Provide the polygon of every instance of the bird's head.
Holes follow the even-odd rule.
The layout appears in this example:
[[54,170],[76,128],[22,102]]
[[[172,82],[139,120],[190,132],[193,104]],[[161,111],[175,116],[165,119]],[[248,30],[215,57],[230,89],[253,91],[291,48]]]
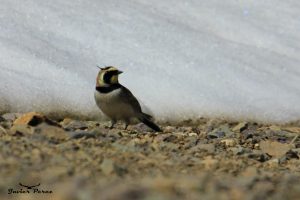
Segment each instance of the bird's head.
[[116,84],[118,84],[118,75],[122,73],[122,71],[121,71],[116,68],[112,66],[108,66],[103,68],[99,67],[97,67],[101,70],[98,73],[96,81],[96,86],[106,86]]

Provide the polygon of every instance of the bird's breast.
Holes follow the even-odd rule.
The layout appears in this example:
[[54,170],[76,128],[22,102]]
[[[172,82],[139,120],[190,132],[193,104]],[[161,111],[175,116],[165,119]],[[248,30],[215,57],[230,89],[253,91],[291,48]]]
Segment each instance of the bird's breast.
[[107,115],[108,117],[116,119],[124,119],[132,117],[134,117],[136,114],[132,106],[122,99],[122,95],[119,94],[123,91],[120,90],[122,89],[117,89],[108,93],[100,93],[99,91],[95,91],[95,98],[97,106],[101,109],[103,113]]
[[98,104],[98,102],[101,103],[111,103],[117,101],[118,101],[119,96],[121,91],[121,89],[116,89],[112,91],[107,93],[102,93],[98,91],[95,91],[95,99]]

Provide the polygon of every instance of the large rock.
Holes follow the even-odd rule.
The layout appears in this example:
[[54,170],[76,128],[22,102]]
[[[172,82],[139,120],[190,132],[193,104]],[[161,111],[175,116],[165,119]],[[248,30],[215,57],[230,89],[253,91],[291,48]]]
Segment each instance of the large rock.
[[34,112],[30,112],[22,115],[15,120],[14,119],[13,125],[23,125],[36,126],[44,122],[50,125],[52,125],[59,126],[59,125],[46,117],[40,113]]
[[263,152],[268,154],[275,158],[280,158],[286,154],[287,152],[293,148],[293,145],[292,145],[285,143],[280,143],[276,141],[261,141],[259,144],[260,148]]

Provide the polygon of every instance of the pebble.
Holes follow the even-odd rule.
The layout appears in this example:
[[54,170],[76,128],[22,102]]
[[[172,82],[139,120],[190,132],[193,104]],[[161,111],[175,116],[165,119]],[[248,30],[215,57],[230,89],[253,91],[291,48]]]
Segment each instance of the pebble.
[[194,136],[198,136],[197,133],[192,132],[187,134],[189,135],[187,136],[193,137]]
[[244,153],[245,151],[243,147],[239,146],[235,147],[228,148],[228,150],[232,151],[234,155],[240,155]]
[[34,133],[42,135],[50,139],[59,140],[65,140],[69,138],[70,137],[68,133],[63,129],[59,127],[49,125],[45,123],[42,123],[34,129]]
[[227,137],[232,136],[234,133],[230,130],[228,125],[221,125],[220,127],[216,128],[212,131],[209,134],[208,132],[208,137],[209,139],[213,139]]
[[41,114],[36,112],[29,112],[31,113],[26,113],[22,115],[15,120],[14,120],[13,124],[16,125],[26,125],[35,126],[45,121],[46,118]]
[[1,125],[0,127],[0,135],[3,134],[7,134],[7,132]]
[[247,130],[248,124],[247,122],[242,122],[240,123],[234,127],[233,127],[232,131],[237,132],[241,132],[245,130],[246,128]]
[[14,121],[19,117],[23,115],[19,113],[6,113],[2,115],[2,119],[4,119],[4,120],[13,122]]
[[193,153],[200,151],[205,151],[209,153],[214,153],[215,151],[215,145],[213,144],[197,144],[197,145],[193,147],[189,150],[192,154]]
[[100,168],[105,175],[111,175],[114,171],[114,161],[110,159],[104,159],[101,164],[100,167]]
[[275,168],[279,166],[279,159],[270,159],[272,160],[268,160],[265,164],[270,167]]
[[91,132],[82,131],[78,132],[79,131],[75,132],[67,132],[67,133],[70,137],[72,139],[87,138],[85,139],[90,138],[96,138],[96,135],[95,134]]
[[218,164],[219,163],[217,159],[214,159],[210,156],[206,157],[200,162],[205,166],[203,167],[207,170],[212,170],[216,168],[217,168]]
[[235,139],[224,139],[219,142],[225,144],[226,147],[232,147],[236,146],[237,142]]
[[88,128],[87,124],[85,122],[74,120],[70,121],[66,123],[66,122],[61,123],[66,130],[73,130],[71,131],[78,130],[84,130]]
[[273,125],[269,127],[270,130],[275,131],[281,131],[281,128],[278,126]]
[[16,124],[12,126],[9,131],[12,135],[17,136],[32,135],[34,131],[35,130],[31,127],[27,125],[21,124]]

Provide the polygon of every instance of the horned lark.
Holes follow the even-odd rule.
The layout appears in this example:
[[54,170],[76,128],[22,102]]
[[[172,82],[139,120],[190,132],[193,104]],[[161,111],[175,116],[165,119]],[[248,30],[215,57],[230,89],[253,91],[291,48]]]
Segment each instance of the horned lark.
[[122,71],[120,71],[116,68],[112,66],[109,66],[104,68],[100,68],[96,81],[95,101],[98,106],[102,111],[106,115],[110,118],[112,123],[110,128],[113,128],[114,124],[119,120],[123,120],[126,124],[125,128],[126,130],[129,123],[130,123],[131,119],[135,118],[139,120],[154,130],[160,132],[161,130],[152,120],[151,122],[152,116],[142,112],[141,107],[135,96],[125,87],[118,82],[118,75],[122,73]]

